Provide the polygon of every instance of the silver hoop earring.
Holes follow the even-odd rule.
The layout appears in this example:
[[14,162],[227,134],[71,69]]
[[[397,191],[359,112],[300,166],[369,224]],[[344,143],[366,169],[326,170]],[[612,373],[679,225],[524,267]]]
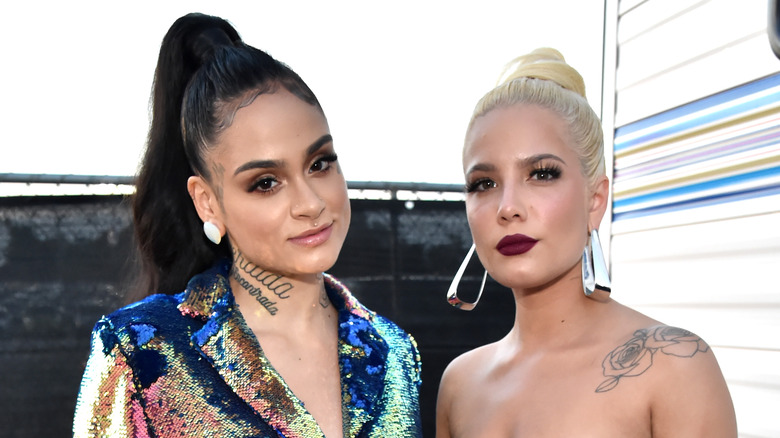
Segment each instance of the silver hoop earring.
[[605,258],[604,257],[597,230],[595,229],[590,232],[590,238],[583,252],[582,261],[582,274],[583,290],[586,296],[590,296],[596,289],[602,290],[608,293],[611,293],[611,282]]
[[460,300],[457,295],[457,289],[467,266],[475,250],[475,244],[472,245],[465,258],[461,264],[455,276],[452,281],[447,293],[447,300],[450,305],[465,311],[469,311],[475,308],[481,297],[487,277],[487,271],[485,270],[477,297],[475,301],[471,303]]

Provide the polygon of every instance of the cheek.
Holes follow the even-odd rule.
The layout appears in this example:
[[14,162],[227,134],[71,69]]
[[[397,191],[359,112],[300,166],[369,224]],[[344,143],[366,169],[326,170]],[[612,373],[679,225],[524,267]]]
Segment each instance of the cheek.
[[563,196],[551,196],[536,203],[538,215],[544,219],[547,223],[567,223],[573,227],[582,217],[582,212],[577,202],[569,197]]
[[344,199],[344,205],[342,209],[343,215],[342,220],[345,224],[348,228],[351,221],[351,205],[347,196],[345,196]]
[[326,212],[331,215],[347,229],[351,221],[351,207],[345,182],[341,184],[334,183],[332,184],[322,185],[318,191],[318,196],[323,200],[326,205]]
[[274,199],[270,198],[262,199],[258,199],[252,196],[246,197],[237,197],[225,203],[225,217],[226,221],[225,224],[231,234],[237,237],[266,235],[267,231],[278,230],[288,209],[280,199]]
[[559,236],[563,242],[568,242],[577,247],[584,245],[587,234],[588,220],[587,208],[584,204],[582,197],[575,193],[562,193],[561,196],[550,197],[542,203],[538,204],[540,207],[537,213],[542,223],[546,225],[547,231],[552,234]]
[[346,185],[336,184],[331,184],[321,194],[322,199],[335,211],[343,211],[350,212],[350,205]]
[[495,209],[491,208],[490,204],[481,200],[466,200],[466,211],[468,224],[471,230],[472,235],[475,241],[480,239],[483,233],[488,231],[488,227],[495,224]]
[[588,207],[586,204],[586,194],[576,186],[569,186],[563,190],[551,191],[545,193],[536,200],[541,214],[547,217],[550,221],[561,220],[567,222],[571,227],[583,222],[583,228],[587,227]]

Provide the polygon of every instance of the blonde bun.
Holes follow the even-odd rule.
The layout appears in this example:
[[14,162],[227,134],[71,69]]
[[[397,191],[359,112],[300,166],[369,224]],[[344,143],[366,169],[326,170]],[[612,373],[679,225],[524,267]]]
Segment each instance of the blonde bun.
[[584,175],[594,184],[606,173],[602,127],[598,116],[590,106],[585,96],[585,86],[581,75],[572,67],[566,63],[562,54],[557,50],[550,48],[539,48],[528,54],[516,58],[506,66],[497,86],[485,94],[476,105],[467,132],[471,129],[476,120],[495,109],[516,105],[533,105],[552,110],[567,124],[573,148],[579,157]]
[[507,64],[498,81],[499,85],[507,83],[519,78],[532,78],[552,81],[564,88],[586,97],[584,79],[574,68],[567,64],[562,54],[554,48],[538,48],[530,53],[516,58]]

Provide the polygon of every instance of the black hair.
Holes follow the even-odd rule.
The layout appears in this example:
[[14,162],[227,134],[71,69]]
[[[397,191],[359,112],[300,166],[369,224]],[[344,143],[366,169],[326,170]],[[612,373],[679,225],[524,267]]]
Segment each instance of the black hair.
[[236,111],[260,94],[274,92],[281,86],[302,100],[321,109],[316,97],[300,77],[287,66],[264,52],[245,44],[233,26],[222,18],[192,12],[176,20],[163,39],[156,68],[152,96],[152,120],[148,136],[147,147],[136,182],[136,192],[133,199],[133,216],[141,273],[129,299],[134,300],[151,293],[177,293],[183,290],[191,277],[207,268],[219,258],[231,256],[227,237],[220,245],[211,244],[202,233],[202,224],[187,190],[187,179],[196,174],[209,180],[210,174],[204,160],[204,153],[214,145],[220,134],[229,126]]

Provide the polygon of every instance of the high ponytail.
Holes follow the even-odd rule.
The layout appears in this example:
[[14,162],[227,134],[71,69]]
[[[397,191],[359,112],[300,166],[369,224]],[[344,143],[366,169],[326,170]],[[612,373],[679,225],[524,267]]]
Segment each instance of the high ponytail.
[[209,173],[203,157],[208,149],[214,146],[220,134],[229,126],[235,113],[249,96],[271,92],[282,86],[303,100],[319,108],[319,104],[310,89],[293,71],[264,52],[244,44],[236,30],[222,18],[199,14],[190,14],[178,19],[171,27],[162,42],[155,74],[152,96],[152,119],[147,141],[147,147],[136,182],[136,192],[133,199],[133,216],[141,271],[136,288],[128,298],[133,301],[149,293],[177,293],[183,290],[191,277],[207,268],[219,258],[231,256],[228,238],[218,246],[207,241],[202,231],[202,224],[187,190],[187,181],[190,176],[199,175],[208,179]]

